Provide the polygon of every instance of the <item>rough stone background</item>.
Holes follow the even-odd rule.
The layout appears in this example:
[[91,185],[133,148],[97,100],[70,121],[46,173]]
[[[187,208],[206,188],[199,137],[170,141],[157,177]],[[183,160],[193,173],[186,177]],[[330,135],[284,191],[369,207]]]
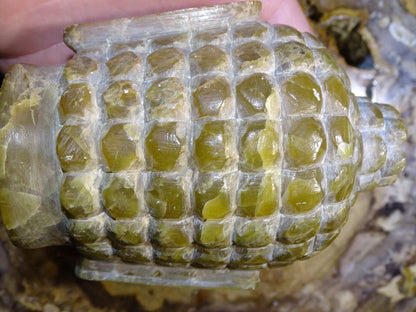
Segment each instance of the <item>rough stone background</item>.
[[[351,312],[356,311],[385,311],[416,312],[416,40],[416,0],[299,0],[306,12],[311,18],[317,32],[334,53],[338,54],[338,44],[330,30],[335,25],[350,25],[346,38],[358,38],[368,47],[367,56],[363,62],[350,67],[340,55],[339,59],[350,74],[355,94],[371,96],[374,101],[391,103],[401,112],[409,131],[409,138],[403,147],[407,154],[407,168],[392,187],[378,189],[371,193],[361,194],[342,233],[329,248],[314,258],[280,269],[261,271],[261,282],[254,291],[209,290],[141,286],[108,282],[103,283],[83,281],[75,278],[73,271],[78,256],[72,249],[63,247],[28,250],[17,249],[9,242],[4,227],[0,225],[0,311],[44,311],[48,312],[65,311],[187,311],[192,312],[219,311],[270,311],[274,312],[327,311]],[[353,46],[350,50],[359,50]]]

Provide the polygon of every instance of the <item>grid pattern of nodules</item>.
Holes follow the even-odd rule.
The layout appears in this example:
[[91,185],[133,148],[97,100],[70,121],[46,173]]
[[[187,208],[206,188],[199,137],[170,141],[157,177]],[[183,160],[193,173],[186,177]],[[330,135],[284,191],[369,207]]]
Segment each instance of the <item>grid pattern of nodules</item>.
[[338,234],[357,191],[356,168],[361,156],[356,129],[360,117],[355,98],[350,94],[348,78],[329,53],[316,39],[286,26],[273,27],[257,19],[220,28],[173,34],[81,52],[65,66],[62,77],[64,87],[59,106],[61,130],[57,138],[57,152],[64,175],[60,196],[62,206],[71,223],[70,234],[83,253],[90,257],[118,257],[125,261],[138,263],[187,264],[204,267],[250,268],[281,265],[305,258],[326,247]]

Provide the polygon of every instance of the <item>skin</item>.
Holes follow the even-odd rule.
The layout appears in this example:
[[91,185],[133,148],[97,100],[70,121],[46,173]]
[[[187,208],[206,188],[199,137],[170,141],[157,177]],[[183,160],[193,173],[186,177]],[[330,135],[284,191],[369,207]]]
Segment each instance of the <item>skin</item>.
[[[73,52],[63,43],[62,33],[65,27],[75,24],[116,18],[137,16],[185,8],[216,4],[226,2],[226,0],[180,0],[174,1],[166,0],[38,0],[1,0],[0,5],[0,73],[4,73],[14,63],[27,63],[39,65],[52,65],[65,63],[73,56]],[[262,18],[272,24],[286,24],[294,27],[303,32],[313,32],[296,0],[263,0]]]

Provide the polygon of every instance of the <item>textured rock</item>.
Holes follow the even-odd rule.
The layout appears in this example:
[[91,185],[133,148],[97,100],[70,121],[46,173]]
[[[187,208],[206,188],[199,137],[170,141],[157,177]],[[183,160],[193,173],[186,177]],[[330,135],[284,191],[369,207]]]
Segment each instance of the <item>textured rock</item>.
[[[215,310],[232,311],[249,311],[254,309],[268,311],[303,311],[307,308],[323,311],[369,311],[373,310],[412,311],[416,304],[411,291],[412,271],[416,252],[414,243],[416,234],[414,231],[415,215],[413,207],[415,185],[413,153],[408,153],[408,164],[404,176],[400,176],[396,186],[376,191],[366,196],[359,196],[342,233],[330,247],[314,258],[284,268],[262,271],[260,284],[257,290],[249,292],[214,291],[168,290],[155,287],[129,286],[114,285],[106,283],[105,288],[111,295],[129,295],[132,300],[114,297],[109,300],[103,300],[106,296],[98,284],[87,284],[73,279],[70,268],[61,257],[56,258],[56,249],[39,252],[17,250],[9,244],[3,232],[3,237],[10,262],[7,271],[6,296],[2,296],[2,300],[10,304],[18,302],[27,309],[41,310],[45,308],[46,299],[52,296],[56,306],[82,308],[86,310],[125,311],[138,308],[133,299],[134,297],[148,310],[160,308],[165,300],[165,309],[171,311],[182,311],[188,308],[199,311]],[[389,87],[397,84],[399,92],[388,93],[396,98],[409,128],[409,137],[415,136],[412,111],[414,95],[408,92],[413,83],[409,76],[403,75],[392,77],[380,72],[374,76],[381,81],[376,90],[383,90],[383,81],[390,77]],[[34,263],[40,267],[46,267],[43,274],[22,270],[25,266],[32,267]],[[383,40],[390,40],[389,34],[378,37],[378,31],[373,29],[374,33],[382,46],[394,46],[391,42],[382,44]],[[50,259],[59,264],[59,279],[53,278],[58,273],[49,266],[50,260],[45,259]],[[387,16],[392,8],[387,7],[386,11],[376,10],[375,16]],[[43,285],[44,295],[29,285]],[[374,27],[379,18],[370,19],[369,28]],[[405,145],[406,151],[412,151],[413,147],[411,141]],[[360,79],[359,71],[354,71],[353,80]],[[395,49],[388,49],[393,52],[404,47],[395,45]],[[411,51],[407,53],[398,53],[402,56],[415,54]],[[413,23],[410,19],[403,18],[403,23]],[[26,285],[22,288],[13,288],[15,284]],[[393,13],[403,14],[395,7]],[[70,256],[70,251],[64,255],[64,259]],[[376,4],[369,4],[373,11]],[[18,254],[21,261],[14,261]],[[392,64],[400,67],[400,62]],[[377,100],[389,101],[381,97]],[[369,73],[363,72],[364,77]],[[38,260],[36,264],[34,254]]]

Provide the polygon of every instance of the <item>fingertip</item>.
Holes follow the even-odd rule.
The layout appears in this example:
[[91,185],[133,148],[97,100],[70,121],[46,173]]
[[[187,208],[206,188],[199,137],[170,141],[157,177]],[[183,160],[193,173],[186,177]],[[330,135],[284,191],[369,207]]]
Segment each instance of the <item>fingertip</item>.
[[42,65],[58,65],[63,64],[73,57],[74,52],[67,47],[63,42],[54,45],[47,48],[28,55],[11,58],[6,58],[0,59],[0,72],[5,73],[13,64],[20,63]]
[[280,4],[273,14],[268,18],[268,22],[273,25],[274,24],[283,24],[288,25],[295,28],[301,32],[308,32],[314,35],[314,32],[299,4],[296,0],[285,0],[280,2]]

